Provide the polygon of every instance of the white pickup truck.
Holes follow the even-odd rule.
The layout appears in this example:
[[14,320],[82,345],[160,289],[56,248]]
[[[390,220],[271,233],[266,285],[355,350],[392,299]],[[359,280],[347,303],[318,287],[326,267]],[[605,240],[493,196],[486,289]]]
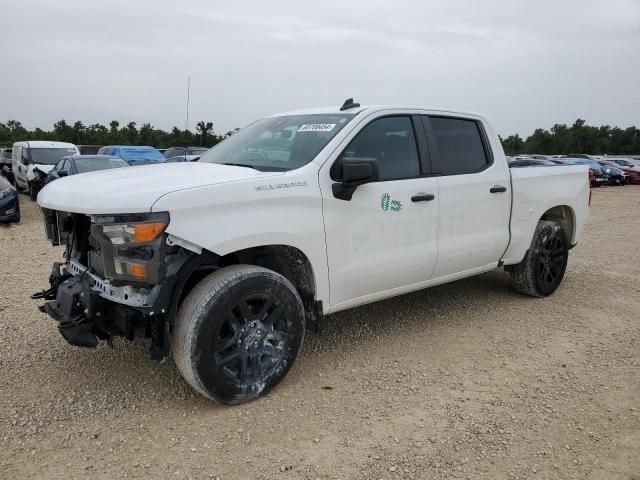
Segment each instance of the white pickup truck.
[[49,289],[33,296],[48,301],[40,308],[59,322],[59,331],[73,345],[93,347],[116,336],[149,339],[151,357],[161,360],[171,352],[180,371],[193,388],[215,401],[232,404],[252,400],[274,387],[285,376],[301,350],[305,330],[318,329],[327,314],[503,267],[513,275],[515,290],[541,298],[555,291],[564,276],[569,249],[577,243],[588,212],[590,195],[587,166],[564,166],[509,169],[497,135],[483,117],[465,113],[409,107],[362,107],[348,99],[343,106],[275,115],[255,122],[208,151],[196,162],[163,164],[97,172],[60,179],[47,185],[38,196],[50,242],[66,246],[65,261],[53,265]]

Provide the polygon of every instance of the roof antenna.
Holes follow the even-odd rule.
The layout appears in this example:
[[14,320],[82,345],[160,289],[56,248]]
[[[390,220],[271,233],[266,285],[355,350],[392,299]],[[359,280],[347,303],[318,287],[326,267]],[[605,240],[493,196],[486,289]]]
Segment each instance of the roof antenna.
[[349,109],[361,107],[359,103],[354,103],[353,98],[348,98],[343,104],[340,109],[340,111],[344,111]]

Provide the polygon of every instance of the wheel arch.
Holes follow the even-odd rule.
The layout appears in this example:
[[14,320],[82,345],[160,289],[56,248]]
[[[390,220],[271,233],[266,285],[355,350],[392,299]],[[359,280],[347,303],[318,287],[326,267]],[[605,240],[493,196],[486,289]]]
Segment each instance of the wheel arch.
[[288,245],[277,244],[252,247],[232,252],[220,258],[221,266],[236,264],[249,264],[263,267],[276,272],[289,280],[297,290],[307,311],[312,311],[316,297],[317,287],[316,279],[312,264],[309,259],[299,248]]
[[179,307],[183,300],[188,294],[202,279],[215,270],[237,264],[246,264],[259,266],[276,272],[289,280],[297,290],[307,311],[313,311],[315,306],[317,294],[317,284],[316,275],[308,256],[298,248],[288,245],[276,244],[256,246],[235,251],[222,255],[203,250],[201,254],[193,254],[192,259],[184,264],[184,269],[181,273],[181,279],[176,297],[176,307]]
[[575,244],[574,237],[575,239],[575,228],[576,222],[574,209],[567,205],[559,205],[548,209],[540,218],[541,221],[554,221],[561,225],[565,234],[566,240],[569,247]]

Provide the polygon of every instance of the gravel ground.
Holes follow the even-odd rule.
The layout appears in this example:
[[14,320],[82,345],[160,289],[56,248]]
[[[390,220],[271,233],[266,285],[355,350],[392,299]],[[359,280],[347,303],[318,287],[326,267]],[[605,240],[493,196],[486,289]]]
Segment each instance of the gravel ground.
[[498,271],[330,316],[324,334],[307,336],[304,352],[284,382],[269,395],[242,407],[221,407],[193,393],[179,375],[172,361],[157,365],[149,359],[143,344],[116,342],[115,351],[102,344],[96,351],[71,347],[59,335],[52,320],[40,313],[28,294],[45,286],[52,261],[61,257],[61,250],[47,245],[36,206],[23,196],[23,223],[0,229],[0,478],[117,478],[326,479],[475,478],[640,479],[640,187],[594,189],[591,215],[580,245],[573,250],[563,286],[549,299],[532,299],[512,292],[507,274]]

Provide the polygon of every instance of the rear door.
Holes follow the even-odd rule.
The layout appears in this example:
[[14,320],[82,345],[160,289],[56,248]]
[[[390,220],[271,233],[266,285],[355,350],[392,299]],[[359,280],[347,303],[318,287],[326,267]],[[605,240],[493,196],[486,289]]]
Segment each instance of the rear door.
[[505,161],[494,161],[491,147],[482,122],[475,118],[439,116],[422,116],[429,145],[434,173],[437,177],[439,199],[438,258],[433,277],[438,278],[475,269],[495,267],[508,246],[511,197],[508,166]]

